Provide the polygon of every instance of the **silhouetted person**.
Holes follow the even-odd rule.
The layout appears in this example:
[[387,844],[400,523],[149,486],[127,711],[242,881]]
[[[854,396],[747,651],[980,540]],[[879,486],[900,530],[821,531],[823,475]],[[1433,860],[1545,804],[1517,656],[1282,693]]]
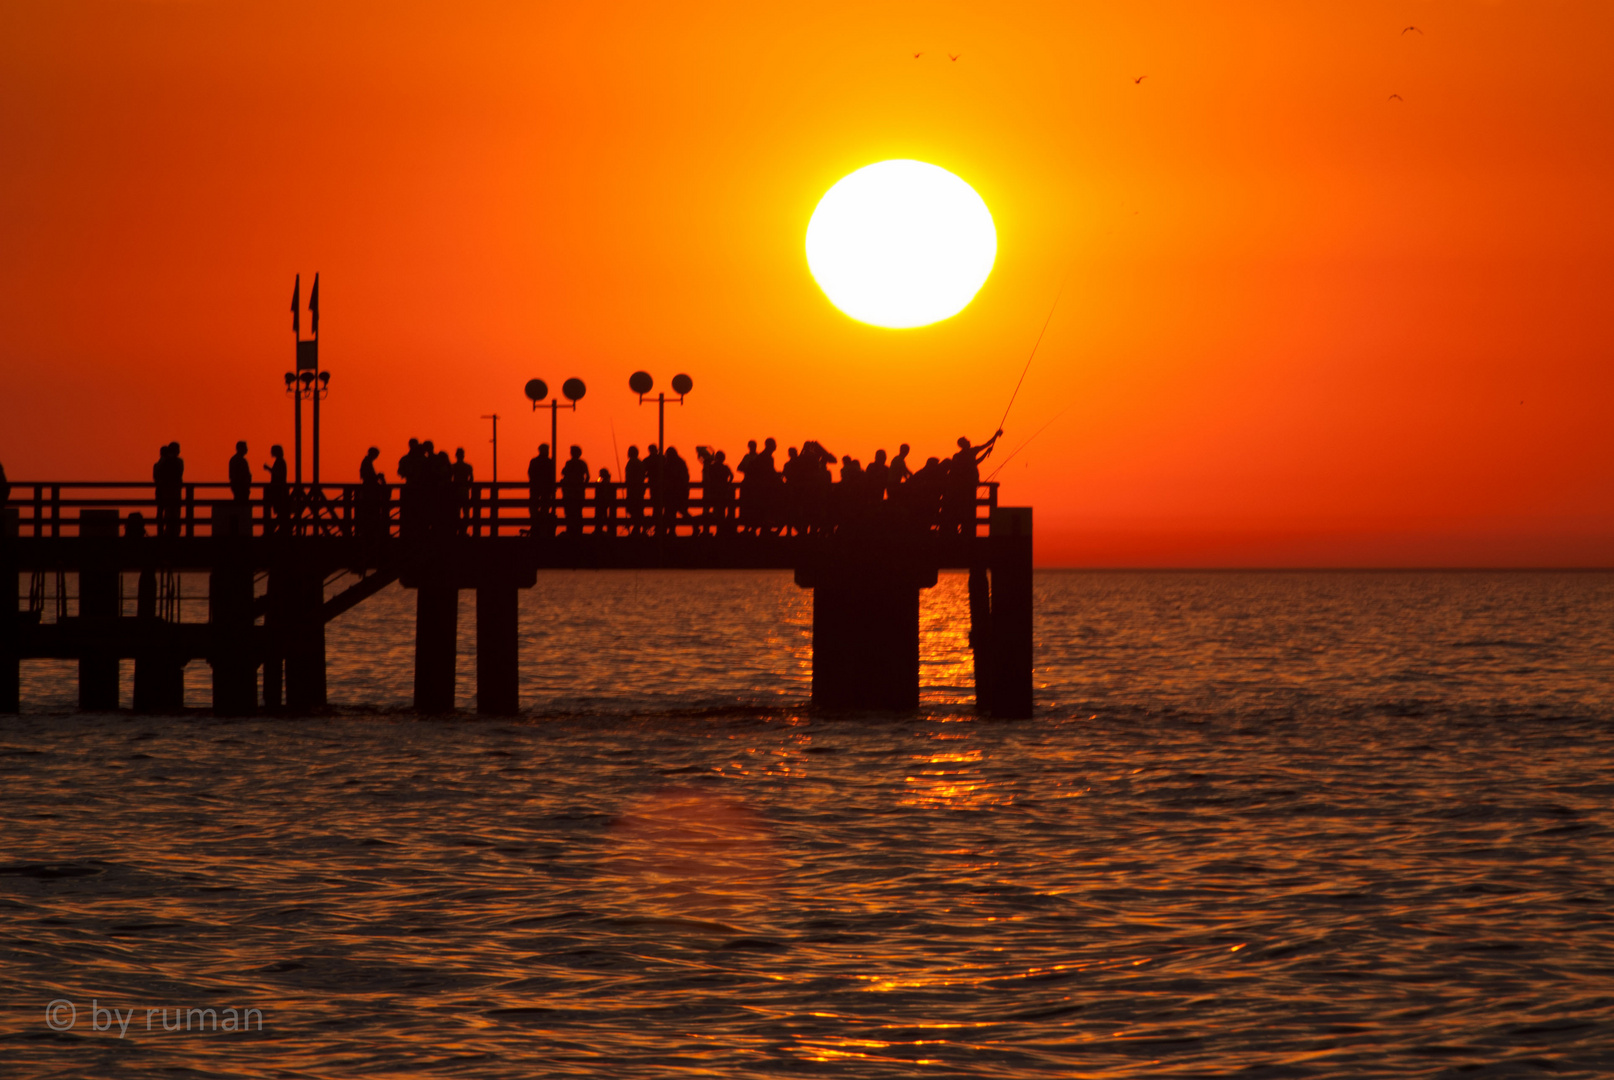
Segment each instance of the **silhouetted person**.
[[579,537],[582,533],[582,515],[590,473],[586,462],[582,457],[581,446],[572,445],[570,449],[570,457],[561,470],[560,483],[567,535]]
[[643,521],[644,501],[647,472],[645,462],[641,460],[637,446],[633,445],[627,450],[627,462],[624,468],[626,515],[628,520],[630,535],[635,535],[643,532]]
[[282,447],[277,444],[270,448],[272,462],[261,467],[270,475],[265,491],[265,533],[273,533],[285,531],[288,525],[289,505],[290,500],[287,479],[287,468]]
[[802,494],[802,512],[809,532],[822,532],[828,528],[833,481],[828,467],[836,461],[835,456],[817,441],[809,440],[804,442],[799,456],[802,460],[802,477],[805,482]]
[[11,486],[6,476],[3,464],[0,464],[0,511],[8,504],[11,490]]
[[948,477],[944,498],[944,515],[947,528],[973,536],[980,463],[990,454],[1003,431],[999,430],[984,445],[972,446],[967,438],[961,436],[957,441],[959,450],[953,457],[948,470]]
[[832,495],[833,521],[836,525],[847,524],[860,519],[867,499],[866,494],[867,481],[862,464],[848,455],[842,457],[841,475]]
[[644,458],[651,516],[658,534],[662,536],[662,531],[665,527],[664,517],[665,495],[664,460],[659,447],[654,444],[649,444]]
[[370,447],[359,467],[360,483],[358,492],[359,512],[359,528],[361,535],[368,539],[378,539],[386,534],[386,508],[389,501],[384,475],[377,471],[374,464],[380,453],[378,447]]
[[451,476],[455,501],[459,508],[459,517],[463,523],[469,523],[473,517],[472,504],[474,477],[473,467],[465,459],[465,452],[462,447],[455,450],[455,459],[451,469]]
[[887,497],[895,502],[899,498],[900,489],[911,477],[912,473],[907,463],[907,457],[910,452],[909,444],[902,443],[896,456],[892,458],[889,464],[886,483]]
[[158,524],[158,535],[163,536],[179,536],[180,507],[183,482],[183,461],[179,455],[180,448],[177,441],[160,448],[158,461],[153,465],[153,477]]
[[905,503],[913,521],[927,530],[934,528],[939,522],[943,495],[947,482],[947,466],[936,457],[930,457],[905,486]]
[[228,465],[229,482],[235,502],[239,504],[244,504],[250,501],[252,485],[252,473],[247,458],[248,444],[244,441],[237,441],[235,455],[230,458]]
[[761,492],[763,482],[756,440],[748,440],[747,453],[743,455],[737,467],[740,477],[740,514],[742,531],[760,532],[763,520],[763,504],[766,498]]
[[408,450],[399,460],[396,473],[401,482],[408,482],[412,477],[416,465],[421,455],[421,445],[418,439],[411,437],[408,441]]
[[615,535],[617,515],[617,490],[609,469],[603,468],[599,470],[595,493],[595,512],[594,535],[604,537],[611,537]]
[[555,466],[548,444],[541,444],[536,455],[529,462],[527,472],[529,491],[529,512],[532,522],[530,535],[550,537],[554,535],[552,511],[555,493],[556,477]]
[[726,463],[725,451],[717,450],[702,470],[703,497],[706,507],[703,516],[712,517],[711,530],[714,534],[727,535],[732,529],[734,510],[734,487],[732,470]]
[[878,449],[870,465],[864,469],[866,483],[865,492],[865,500],[878,503],[884,499],[889,480],[890,468],[885,450]]
[[[456,524],[456,501],[453,488],[453,465],[447,451],[438,451],[430,455],[430,489],[433,509],[432,514],[433,530],[440,535],[453,531]],[[428,448],[432,445],[430,440],[423,443],[423,448]]]
[[689,498],[690,476],[688,465],[678,453],[675,447],[667,447],[662,456],[662,467],[665,478],[664,510],[666,517],[666,524],[670,535],[676,535],[677,522],[680,517],[689,519]]

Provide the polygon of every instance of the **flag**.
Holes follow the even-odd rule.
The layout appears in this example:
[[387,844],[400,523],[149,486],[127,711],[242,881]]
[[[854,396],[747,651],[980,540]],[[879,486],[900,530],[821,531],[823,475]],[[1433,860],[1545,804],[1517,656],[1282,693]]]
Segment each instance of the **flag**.
[[294,283],[294,292],[291,304],[291,312],[293,315],[293,321],[294,335],[300,333],[300,274],[298,274]]
[[319,275],[316,271],[316,276],[310,293],[309,308],[311,316],[311,326],[312,334],[317,338],[319,327]]

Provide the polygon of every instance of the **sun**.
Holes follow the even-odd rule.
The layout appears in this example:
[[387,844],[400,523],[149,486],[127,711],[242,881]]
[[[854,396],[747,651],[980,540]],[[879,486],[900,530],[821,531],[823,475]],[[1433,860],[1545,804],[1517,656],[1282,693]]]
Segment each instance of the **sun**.
[[855,320],[882,327],[908,329],[950,318],[967,306],[988,278],[996,258],[997,240],[994,222],[985,203],[969,184],[945,169],[918,160],[896,159],[870,164],[842,178],[820,199],[806,230],[806,257],[813,277],[834,306]]

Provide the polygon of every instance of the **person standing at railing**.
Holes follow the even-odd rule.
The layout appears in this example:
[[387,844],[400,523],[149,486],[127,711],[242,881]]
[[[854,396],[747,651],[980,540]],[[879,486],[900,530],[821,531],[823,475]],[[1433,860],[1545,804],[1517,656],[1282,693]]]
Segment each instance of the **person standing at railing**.
[[650,505],[650,517],[659,536],[664,525],[663,516],[666,488],[665,481],[664,458],[659,447],[655,444],[650,444],[645,455],[646,478]]
[[897,455],[891,459],[888,467],[886,484],[887,498],[893,501],[897,501],[902,488],[913,475],[907,463],[907,457],[910,452],[910,444],[902,443]]
[[690,472],[687,464],[674,447],[667,447],[662,456],[662,466],[665,482],[664,506],[665,522],[669,535],[675,536],[679,518],[689,519]]
[[468,528],[473,516],[471,503],[472,499],[474,479],[473,467],[465,459],[465,450],[457,447],[451,473],[455,501],[459,508],[459,514],[462,532]]
[[864,498],[867,503],[878,504],[885,500],[886,489],[888,485],[890,468],[887,462],[887,455],[885,449],[879,449],[875,453],[873,461],[865,468],[865,481]]
[[644,492],[646,481],[646,466],[640,455],[637,445],[630,445],[624,470],[626,513],[629,529],[629,535],[638,535],[643,533]]
[[569,536],[582,536],[582,515],[590,473],[587,463],[582,457],[581,446],[572,445],[570,449],[570,458],[561,469],[560,484],[565,514],[566,531]]
[[11,486],[6,476],[3,464],[0,464],[0,510],[3,510],[9,501]]
[[616,533],[617,511],[617,490],[609,469],[603,468],[599,470],[595,493],[594,535],[598,537],[614,537]]
[[552,513],[556,481],[555,466],[548,444],[543,444],[538,447],[537,455],[530,460],[527,470],[529,490],[529,514],[531,521],[530,535],[534,537],[552,537],[554,533]]
[[731,531],[734,499],[733,471],[727,466],[725,451],[719,450],[704,459],[702,471],[703,501],[704,505],[702,519],[703,531],[716,535],[726,535]]
[[153,465],[153,478],[159,536],[178,536],[180,531],[180,507],[183,483],[184,464],[180,454],[180,445],[176,440],[159,449],[159,460]]
[[265,490],[265,533],[271,535],[288,529],[289,504],[290,500],[287,479],[287,467],[282,446],[275,444],[270,447],[271,463],[261,467],[270,475]]
[[389,500],[384,477],[374,466],[380,452],[377,447],[370,447],[359,467],[360,485],[358,492],[360,535],[368,539],[380,538],[386,535],[386,505]]
[[252,475],[247,457],[248,445],[246,441],[237,441],[236,452],[229,460],[228,469],[229,482],[234,500],[239,506],[250,503],[252,484]]
[[953,457],[948,470],[948,479],[944,496],[944,531],[956,531],[966,536],[973,536],[975,532],[976,504],[979,481],[979,464],[987,458],[1003,433],[1000,429],[986,443],[973,447],[967,437],[960,436],[957,442],[960,449]]

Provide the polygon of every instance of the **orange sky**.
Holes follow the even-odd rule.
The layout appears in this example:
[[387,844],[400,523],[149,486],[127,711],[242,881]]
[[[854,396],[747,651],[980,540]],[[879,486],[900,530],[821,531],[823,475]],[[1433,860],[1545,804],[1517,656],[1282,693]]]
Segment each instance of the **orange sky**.
[[[1063,277],[1067,289],[1007,427],[1010,449],[1066,409],[1003,473],[1005,502],[1034,504],[1042,565],[1608,565],[1614,562],[1614,466],[1609,457],[1614,321],[1614,5],[1600,3],[1078,4],[785,4],[273,3],[57,0],[0,6],[0,402],[0,458],[12,478],[145,478],[159,442],[180,439],[192,479],[222,478],[233,440],[288,443],[291,276],[321,271],[323,360],[334,373],[325,426],[326,478],[352,479],[365,445],[380,445],[389,471],[411,433],[465,449],[488,475],[487,412],[501,412],[501,474],[513,479],[547,431],[520,396],[526,378],[584,377],[590,393],[561,429],[598,466],[654,436],[654,415],[625,389],[631,370],[692,374],[696,392],[669,419],[674,445],[814,438],[863,458],[906,439],[920,457],[991,432]],[[806,271],[802,234],[819,195],[852,168],[890,157],[918,157],[954,171],[981,192],[1000,230],[997,268],[969,309],[931,328],[892,332],[855,323],[830,307]]]

